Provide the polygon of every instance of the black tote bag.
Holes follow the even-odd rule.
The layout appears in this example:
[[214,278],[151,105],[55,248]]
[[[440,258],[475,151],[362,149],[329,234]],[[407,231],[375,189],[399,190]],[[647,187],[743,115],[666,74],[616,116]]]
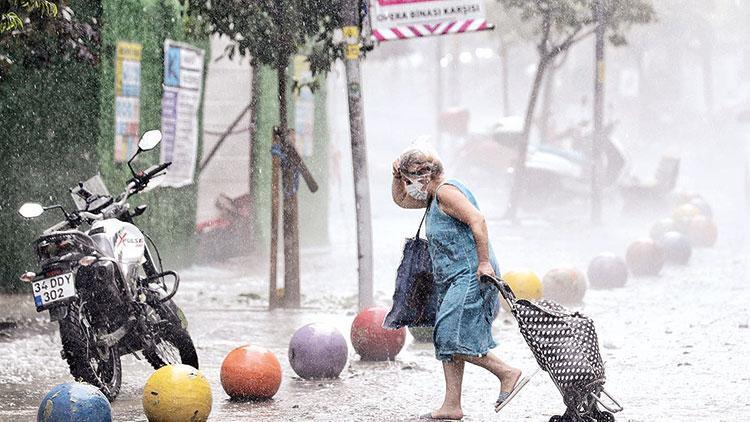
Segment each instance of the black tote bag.
[[393,297],[393,306],[383,322],[383,327],[387,329],[398,329],[404,326],[418,327],[423,326],[434,326],[437,310],[437,300],[434,287],[431,259],[429,253],[427,240],[420,238],[421,227],[429,210],[429,205],[422,219],[415,237],[406,239],[403,252],[403,256],[397,272],[395,291]]

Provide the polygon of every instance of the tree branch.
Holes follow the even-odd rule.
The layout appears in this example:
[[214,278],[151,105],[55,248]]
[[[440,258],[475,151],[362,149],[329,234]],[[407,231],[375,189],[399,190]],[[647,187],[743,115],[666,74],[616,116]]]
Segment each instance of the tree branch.
[[549,11],[545,11],[544,16],[542,22],[542,37],[540,43],[538,47],[540,56],[544,58],[549,55],[548,44],[550,36],[551,28],[551,16]]
[[584,26],[578,26],[563,41],[551,49],[548,53],[550,57],[548,58],[554,58],[559,55],[559,54],[568,50],[570,46],[584,39],[594,33],[595,27],[581,34],[580,32],[583,30]]

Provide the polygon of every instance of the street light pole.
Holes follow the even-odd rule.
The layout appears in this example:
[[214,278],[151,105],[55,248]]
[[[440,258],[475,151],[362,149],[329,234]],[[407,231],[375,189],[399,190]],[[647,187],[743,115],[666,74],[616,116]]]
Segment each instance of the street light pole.
[[359,292],[358,305],[360,310],[373,305],[373,273],[371,211],[363,112],[362,101],[362,89],[360,63],[360,27],[359,0],[346,0],[344,7],[344,22],[343,33],[345,41],[344,48],[345,64],[347,83],[352,158],[357,228],[358,272],[358,288]]
[[604,5],[602,0],[596,0],[594,3],[594,14],[596,22],[595,37],[595,61],[593,127],[591,169],[591,215],[592,223],[599,224],[602,218],[601,189],[598,178],[601,153],[601,148],[604,136],[603,129],[605,66],[605,20]]

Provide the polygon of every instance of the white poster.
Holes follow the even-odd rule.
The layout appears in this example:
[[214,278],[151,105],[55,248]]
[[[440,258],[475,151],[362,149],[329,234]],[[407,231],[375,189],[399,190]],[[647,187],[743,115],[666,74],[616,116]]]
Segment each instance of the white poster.
[[162,125],[161,162],[172,162],[162,186],[182,187],[193,183],[196,164],[198,143],[198,111],[200,104],[203,74],[204,50],[192,46],[167,39],[164,44],[164,91],[162,101]]
[[488,30],[495,27],[485,20],[485,11],[484,0],[371,0],[370,20],[372,31],[372,39],[379,42],[408,39],[429,36],[437,36]]
[[484,0],[372,0],[371,21],[373,29],[384,29],[415,24],[434,24],[446,21],[454,21],[470,19],[485,19]]

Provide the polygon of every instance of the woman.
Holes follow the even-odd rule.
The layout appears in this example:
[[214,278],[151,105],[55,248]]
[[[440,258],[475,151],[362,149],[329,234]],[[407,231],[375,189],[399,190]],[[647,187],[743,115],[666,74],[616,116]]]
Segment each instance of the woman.
[[486,223],[471,192],[458,181],[444,178],[442,162],[433,153],[420,149],[412,149],[403,153],[393,164],[392,196],[395,203],[403,208],[427,208],[426,230],[439,304],[433,338],[437,359],[442,361],[446,385],[445,398],[440,408],[422,416],[421,419],[462,420],[461,391],[464,363],[468,362],[484,368],[496,376],[500,382],[500,391],[494,410],[499,411],[527,382],[519,369],[510,366],[488,351],[496,346],[491,331],[498,291],[495,286],[479,281],[482,275],[494,276],[499,270],[488,237]]

